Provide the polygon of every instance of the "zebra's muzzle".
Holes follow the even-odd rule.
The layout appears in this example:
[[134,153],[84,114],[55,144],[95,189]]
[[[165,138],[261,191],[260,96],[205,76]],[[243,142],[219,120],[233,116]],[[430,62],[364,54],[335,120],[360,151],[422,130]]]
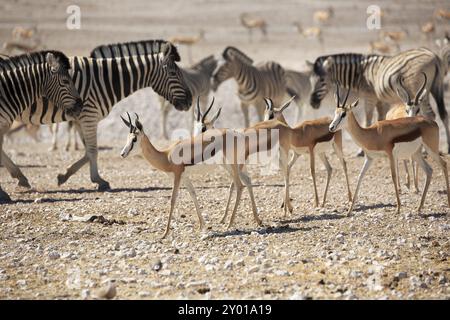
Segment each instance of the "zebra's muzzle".
[[315,95],[311,95],[310,102],[311,107],[315,109],[318,109],[320,107],[321,103],[321,99],[320,99]]
[[175,98],[173,102],[174,108],[180,111],[185,111],[189,110],[190,107],[192,103],[192,98],[188,99],[177,99]]
[[66,113],[70,116],[74,117],[78,117],[81,113],[84,104],[81,98],[77,98],[73,106],[71,108],[67,108]]

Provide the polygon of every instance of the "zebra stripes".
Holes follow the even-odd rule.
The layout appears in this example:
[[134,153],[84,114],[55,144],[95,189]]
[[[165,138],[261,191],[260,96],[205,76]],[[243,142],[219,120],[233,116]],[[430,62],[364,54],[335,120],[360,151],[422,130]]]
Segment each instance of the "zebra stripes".
[[[29,183],[17,167],[3,151],[2,147],[3,143],[3,137],[10,127],[16,117],[32,104],[44,96],[55,105],[55,109],[61,110],[74,117],[78,116],[82,108],[82,101],[69,74],[70,65],[66,56],[60,52],[56,51],[43,51],[4,59],[0,59],[0,149],[1,151],[0,160],[12,176],[18,178],[20,186],[29,187]],[[3,191],[0,186],[0,202],[8,202],[11,200],[7,193]]]
[[248,108],[249,105],[255,105],[260,120],[262,120],[265,107],[264,97],[270,97],[276,105],[281,105],[287,93],[285,72],[281,65],[275,62],[271,61],[253,65],[253,60],[235,47],[227,47],[223,52],[220,59],[218,60],[217,67],[213,74],[213,89],[215,90],[220,83],[230,78],[234,78],[238,85],[238,94],[241,101],[241,108],[244,115],[245,126],[249,127]]
[[[212,89],[211,82],[211,76],[217,65],[217,62],[213,55],[210,55],[189,68],[180,68],[187,86],[191,92],[193,103],[199,96],[203,106],[206,105],[209,93]],[[167,139],[168,138],[166,126],[167,124],[167,115],[170,110],[170,107],[166,100],[160,98],[161,112],[161,136]],[[191,125],[194,121],[194,108],[191,108]]]
[[[428,81],[426,89],[435,99],[440,117],[443,122],[447,137],[448,148],[450,152],[450,133],[448,123],[448,117],[443,98],[443,82],[444,72],[441,60],[436,54],[425,48],[419,48],[406,51],[393,56],[373,55],[366,55],[350,53],[339,54],[319,57],[314,63],[314,73],[312,77],[313,89],[310,98],[311,106],[317,108],[335,82],[347,89],[353,89],[366,103],[366,127],[371,121],[371,113],[375,106],[379,107],[383,104],[392,104],[401,102],[397,94],[398,82],[401,76],[404,80],[406,87],[410,92],[415,93],[423,82],[422,73],[426,74]],[[434,114],[431,108],[428,95],[422,100],[421,111],[425,115],[434,119]]]
[[[184,82],[182,74],[176,63],[180,58],[176,49],[171,43],[161,40],[150,40],[138,42],[123,43],[98,47],[93,50],[90,57],[73,57],[69,58],[73,80],[85,103],[83,110],[79,117],[75,119],[69,115],[54,108],[53,104],[42,100],[33,105],[19,116],[24,123],[47,124],[69,120],[76,120],[75,124],[85,145],[86,153],[82,158],[70,166],[64,174],[58,175],[58,185],[62,184],[88,162],[90,163],[90,169],[91,181],[98,184],[100,190],[110,189],[109,183],[100,177],[97,166],[97,126],[99,121],[108,115],[112,108],[117,102],[143,87],[152,87],[154,91],[168,99],[177,109],[184,110],[188,109],[191,104],[192,98],[189,90]],[[124,54],[137,54],[127,56]]]

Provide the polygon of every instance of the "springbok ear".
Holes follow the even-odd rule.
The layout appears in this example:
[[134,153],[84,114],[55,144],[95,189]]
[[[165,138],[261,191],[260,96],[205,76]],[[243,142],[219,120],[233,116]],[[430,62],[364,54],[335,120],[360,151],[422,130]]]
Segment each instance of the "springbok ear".
[[267,98],[264,98],[265,103],[266,105],[266,109],[269,110],[273,110],[273,103],[271,99],[266,97]]
[[355,100],[357,101],[355,101],[350,105],[348,109],[350,110],[356,107],[359,103],[359,99],[359,98]]
[[46,61],[49,65],[51,67],[51,71],[55,72],[58,71],[59,67],[60,67],[59,60],[51,53],[47,53],[46,57]]
[[322,65],[322,69],[326,72],[328,73],[331,69],[334,63],[334,59],[332,57],[328,57],[323,63]]
[[427,89],[425,88],[420,94],[420,95],[416,97],[416,105],[420,105],[423,100],[428,93]]
[[214,123],[219,117],[222,109],[221,106],[212,118],[210,122],[210,123]]
[[138,130],[142,132],[143,131],[143,127],[139,120],[136,119],[135,121],[135,125]]

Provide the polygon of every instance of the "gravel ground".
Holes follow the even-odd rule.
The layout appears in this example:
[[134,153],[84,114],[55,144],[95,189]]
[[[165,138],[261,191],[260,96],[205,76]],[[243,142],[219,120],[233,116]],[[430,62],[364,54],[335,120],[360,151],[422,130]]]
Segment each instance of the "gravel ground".
[[[229,230],[219,222],[226,201],[228,178],[220,168],[194,170],[191,174],[209,230],[199,232],[193,204],[184,189],[181,193],[168,239],[159,240],[165,226],[169,204],[171,181],[167,176],[154,170],[138,154],[122,161],[119,155],[120,142],[103,148],[99,161],[104,177],[112,182],[113,191],[99,194],[87,183],[89,171],[85,168],[62,187],[56,187],[56,172],[80,156],[81,152],[49,154],[45,144],[24,144],[22,151],[13,154],[14,161],[21,165],[34,187],[32,191],[17,190],[13,180],[2,172],[2,185],[18,201],[13,204],[0,206],[0,298],[70,298],[79,299],[101,297],[159,299],[175,298],[314,299],[334,298],[343,299],[386,298],[392,299],[415,298],[450,299],[449,231],[450,227],[448,209],[445,199],[443,178],[436,165],[423,216],[418,216],[415,210],[420,196],[402,188],[403,209],[400,215],[395,214],[395,199],[387,161],[382,159],[375,162],[362,186],[359,203],[352,218],[343,216],[347,206],[344,177],[336,158],[330,156],[334,172],[326,208],[313,209],[312,182],[309,175],[307,159],[301,158],[293,168],[291,194],[294,199],[295,212],[284,219],[280,205],[283,188],[280,174],[264,175],[261,167],[250,167],[256,199],[264,226],[257,227],[251,217],[250,201],[245,191],[235,226]],[[352,190],[363,159],[348,156]],[[324,189],[325,171],[321,168],[317,172],[319,191]],[[89,222],[78,221],[77,216],[95,215]]]

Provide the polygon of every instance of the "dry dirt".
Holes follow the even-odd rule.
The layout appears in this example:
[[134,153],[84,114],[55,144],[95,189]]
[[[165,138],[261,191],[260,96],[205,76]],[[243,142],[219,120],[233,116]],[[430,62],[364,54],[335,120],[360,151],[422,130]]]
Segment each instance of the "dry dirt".
[[[33,186],[31,191],[16,189],[16,182],[1,168],[1,185],[15,200],[14,204],[0,206],[0,299],[93,298],[107,281],[116,281],[117,298],[160,299],[172,298],[319,299],[329,298],[346,299],[383,298],[394,299],[429,298],[450,299],[449,231],[450,224],[442,174],[433,162],[434,173],[423,215],[416,214],[419,196],[402,186],[402,213],[395,214],[395,198],[387,160],[376,160],[364,180],[354,216],[345,218],[344,212],[348,206],[342,170],[336,158],[329,156],[334,170],[326,208],[314,209],[308,159],[300,158],[293,169],[291,195],[294,199],[294,213],[284,218],[280,208],[283,183],[280,173],[265,175],[262,167],[250,167],[256,200],[265,226],[257,227],[252,219],[249,198],[245,191],[235,226],[229,230],[219,223],[225,204],[229,181],[221,168],[198,169],[191,174],[209,230],[199,232],[193,204],[185,190],[181,192],[169,238],[159,241],[165,226],[169,205],[171,181],[167,176],[154,170],[139,155],[122,160],[118,154],[127,133],[118,116],[124,110],[138,111],[152,140],[159,132],[158,101],[151,89],[146,89],[121,102],[99,128],[100,153],[99,164],[101,174],[113,187],[112,192],[98,193],[89,181],[88,169],[84,168],[61,187],[56,186],[56,174],[83,155],[81,151],[48,152],[47,129],[43,130],[41,143],[34,143],[22,135],[5,143],[4,148],[21,167]],[[175,34],[195,35],[200,28],[206,30],[205,39],[191,49],[194,60],[221,50],[230,44],[240,47],[257,61],[273,59],[290,68],[303,68],[305,59],[312,60],[320,54],[346,51],[367,52],[368,41],[376,38],[377,33],[365,28],[366,8],[374,1],[170,1],[170,5],[163,1],[77,1],[82,11],[82,29],[75,32],[65,29],[65,9],[72,1],[7,1],[0,2],[0,40],[6,42],[14,25],[37,23],[46,47],[64,50],[68,55],[87,54],[95,45],[148,38],[166,38]],[[450,8],[446,1],[377,1],[386,12],[383,28],[394,30],[408,29],[409,35],[401,49],[431,44],[419,31],[419,25],[429,20],[436,7]],[[323,48],[313,39],[302,39],[293,29],[291,23],[299,19],[306,26],[312,25],[312,11],[334,5],[336,16],[330,25],[324,27],[325,44]],[[219,125],[235,127],[243,124],[232,81],[217,92],[217,104],[224,107]],[[269,20],[269,39],[263,42],[256,31],[252,44],[237,19],[241,11],[253,12]],[[356,148],[346,136],[345,147],[353,191],[363,159],[352,157]],[[186,126],[186,116],[171,112],[171,129]],[[321,193],[325,182],[325,170],[318,164],[318,186]],[[331,104],[315,112],[308,111],[308,118],[331,113]],[[86,215],[102,216],[89,222],[74,221],[69,218]],[[449,25],[437,22],[440,34]],[[180,47],[183,59],[187,56],[186,48]],[[168,142],[156,141],[160,147]]]

